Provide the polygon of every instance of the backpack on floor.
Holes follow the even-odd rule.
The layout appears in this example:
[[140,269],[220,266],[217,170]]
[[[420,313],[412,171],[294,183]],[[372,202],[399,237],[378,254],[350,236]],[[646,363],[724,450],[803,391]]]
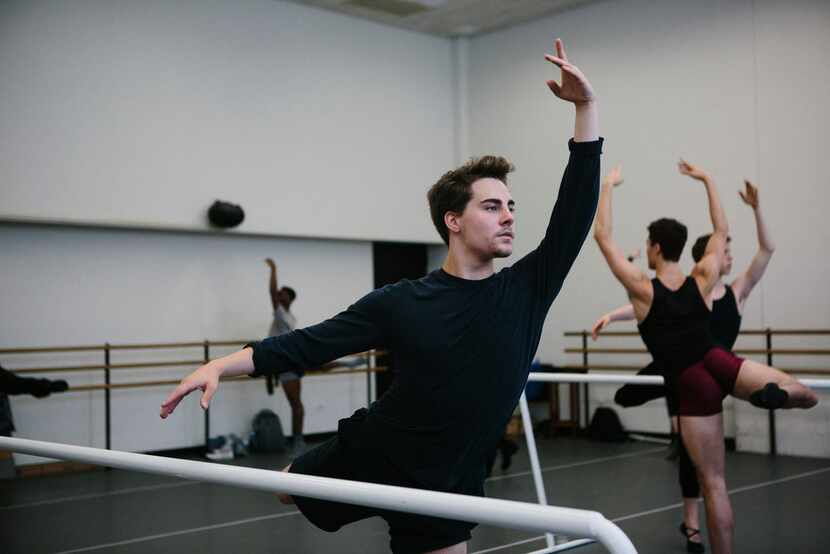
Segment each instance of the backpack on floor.
[[627,435],[616,412],[612,409],[608,407],[599,407],[595,411],[590,424],[589,431],[590,439],[606,442],[621,442],[627,440]]
[[278,453],[286,451],[286,441],[278,415],[271,410],[267,409],[263,409],[257,413],[252,424],[252,432],[250,440],[250,447],[252,451],[264,453]]

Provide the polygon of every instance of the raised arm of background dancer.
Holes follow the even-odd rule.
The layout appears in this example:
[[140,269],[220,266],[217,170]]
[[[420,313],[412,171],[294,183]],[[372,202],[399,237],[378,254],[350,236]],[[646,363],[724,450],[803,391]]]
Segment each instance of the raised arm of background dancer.
[[693,274],[696,278],[704,296],[708,296],[720,277],[721,268],[724,262],[724,252],[728,234],[728,225],[725,213],[723,209],[717,189],[713,181],[705,171],[681,159],[678,163],[678,169],[682,175],[686,175],[704,184],[708,200],[710,217],[713,227],[713,232],[701,259],[695,266]]
[[625,254],[612,237],[612,193],[614,188],[622,183],[621,169],[618,165],[604,178],[601,187],[597,214],[594,225],[594,237],[613,274],[625,288],[630,298],[634,301],[645,304],[650,302],[650,290],[648,277],[633,263],[628,260]]
[[270,267],[269,288],[270,296],[273,309],[275,310],[280,306],[277,281],[277,270],[275,262],[270,258],[266,258],[265,263]]
[[619,321],[624,321],[635,320],[636,318],[633,305],[629,303],[603,315],[592,325],[592,339],[596,341],[600,332],[611,323]]
[[738,276],[732,284],[732,288],[739,304],[744,302],[763,275],[773,254],[775,247],[767,228],[760,209],[758,190],[751,182],[745,179],[745,191],[739,191],[742,201],[752,208],[755,218],[758,242],[758,249],[749,266],[742,274]]
[[315,368],[347,355],[386,345],[384,330],[390,328],[392,323],[385,315],[391,311],[386,307],[387,297],[383,288],[368,294],[344,311],[319,324],[255,342],[235,353],[207,363],[183,379],[162,404],[160,414],[163,419],[169,416],[184,397],[197,389],[203,391],[200,403],[203,409],[207,408],[219,385],[219,379],[241,375],[255,376]]

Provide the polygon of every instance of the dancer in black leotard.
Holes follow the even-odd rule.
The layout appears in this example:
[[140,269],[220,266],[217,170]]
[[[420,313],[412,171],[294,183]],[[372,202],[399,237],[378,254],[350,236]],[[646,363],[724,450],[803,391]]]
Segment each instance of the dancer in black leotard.
[[611,197],[613,187],[622,182],[618,167],[603,181],[594,236],[615,277],[623,284],[632,302],[641,335],[652,356],[664,369],[667,382],[677,396],[681,435],[697,470],[705,501],[709,538],[714,552],[718,554],[732,552],[733,516],[725,485],[722,400],[728,393],[763,408],[810,408],[817,403],[816,395],[793,378],[769,366],[736,357],[718,345],[711,333],[709,321],[714,292],[727,259],[726,251],[728,226],[714,183],[702,170],[682,161],[678,165],[681,173],[705,184],[714,231],[708,242],[703,256],[690,275],[684,275],[677,262],[686,238],[685,226],[674,220],[662,219],[650,224],[647,251],[649,267],[657,271],[657,279],[651,280],[637,267],[628,261],[611,236]]
[[[728,350],[732,350],[739,333],[744,305],[754,287],[762,277],[774,251],[774,247],[761,213],[757,187],[745,180],[745,190],[739,192],[742,199],[754,212],[758,242],[758,250],[748,268],[729,284],[723,283],[723,278],[731,272],[733,262],[730,250],[730,239],[727,239],[725,262],[720,279],[713,292],[714,299],[710,321],[710,330],[718,344]],[[682,441],[677,440],[675,452],[679,461],[678,471],[683,501],[683,520],[681,531],[687,538],[687,551],[692,552],[703,552],[699,534],[699,513],[697,499],[700,493],[696,472]],[[615,403],[626,407],[639,406],[648,401],[665,396],[673,430],[677,430],[677,404],[674,396],[666,387],[658,385],[639,385],[629,384],[620,388],[615,395]],[[591,332],[595,340],[600,331],[611,322],[635,319],[633,305],[627,304],[603,316],[595,322]],[[698,238],[692,248],[692,256],[696,264],[702,259],[711,235],[707,234]],[[637,375],[663,375],[663,370],[653,360],[648,366],[640,371]]]

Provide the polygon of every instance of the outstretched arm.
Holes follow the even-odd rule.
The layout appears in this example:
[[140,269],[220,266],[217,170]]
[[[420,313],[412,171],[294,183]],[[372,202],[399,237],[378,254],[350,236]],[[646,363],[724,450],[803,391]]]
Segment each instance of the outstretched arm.
[[270,267],[269,287],[269,291],[273,309],[276,310],[279,306],[279,298],[277,280],[277,270],[276,265],[273,259],[267,258],[264,263]]
[[390,312],[385,306],[388,301],[382,288],[370,293],[336,316],[316,325],[252,343],[236,353],[208,362],[182,380],[161,405],[160,416],[165,419],[174,411],[181,400],[190,393],[199,390],[203,392],[200,403],[203,410],[207,408],[219,385],[220,378],[242,375],[258,376],[318,367],[349,354],[361,352],[385,345],[385,330],[391,326],[389,318],[383,315]]
[[681,159],[678,163],[679,172],[700,182],[704,185],[707,195],[710,217],[713,227],[713,232],[701,259],[694,268],[693,273],[704,296],[708,297],[720,276],[721,270],[725,262],[725,248],[728,236],[728,224],[717,189],[713,181],[705,171]]
[[744,203],[751,207],[755,218],[758,243],[758,250],[746,271],[736,278],[732,286],[733,291],[740,307],[746,299],[754,287],[762,277],[769,263],[775,248],[767,228],[760,209],[758,190],[751,182],[745,179],[745,190],[738,192]]
[[636,319],[633,304],[627,304],[616,309],[601,316],[592,326],[592,339],[596,341],[601,331],[611,323],[619,321],[627,321]]
[[600,193],[598,210],[594,226],[594,237],[613,274],[625,288],[630,298],[645,307],[650,301],[650,292],[649,279],[636,265],[629,261],[624,253],[614,240],[612,236],[612,193],[614,188],[623,182],[620,166],[616,166],[603,180]]
[[10,371],[4,369],[0,366],[0,393],[4,393],[10,395],[29,394],[37,398],[42,398],[48,396],[53,392],[64,392],[69,388],[65,380],[52,380],[37,378],[29,378],[21,377]]

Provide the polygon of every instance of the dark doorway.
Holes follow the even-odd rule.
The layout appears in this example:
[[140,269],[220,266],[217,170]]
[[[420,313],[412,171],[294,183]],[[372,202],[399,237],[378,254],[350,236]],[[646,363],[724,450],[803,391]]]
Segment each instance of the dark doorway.
[[[426,275],[428,261],[427,246],[423,244],[409,243],[373,242],[373,257],[374,287],[378,288],[405,279],[417,279]],[[377,397],[381,396],[389,387],[394,379],[395,373],[394,353],[377,358],[377,365],[390,368],[385,372],[379,372],[376,377],[377,389]]]

